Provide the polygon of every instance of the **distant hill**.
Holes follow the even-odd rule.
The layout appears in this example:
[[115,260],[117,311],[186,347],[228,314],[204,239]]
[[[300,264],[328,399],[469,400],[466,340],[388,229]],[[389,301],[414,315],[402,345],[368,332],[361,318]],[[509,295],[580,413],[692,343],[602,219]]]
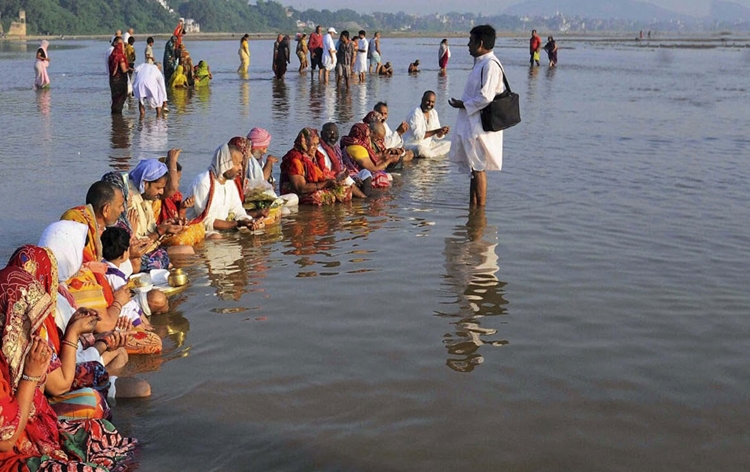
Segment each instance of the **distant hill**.
[[716,21],[729,22],[746,22],[750,21],[750,9],[742,5],[732,2],[715,0],[711,3],[709,11],[709,18]]
[[619,19],[635,21],[665,21],[676,19],[686,18],[686,16],[657,6],[651,3],[632,0],[524,0],[505,9],[503,13],[508,15],[527,16],[533,17],[538,16],[552,16],[558,12],[567,16],[576,16],[594,19]]

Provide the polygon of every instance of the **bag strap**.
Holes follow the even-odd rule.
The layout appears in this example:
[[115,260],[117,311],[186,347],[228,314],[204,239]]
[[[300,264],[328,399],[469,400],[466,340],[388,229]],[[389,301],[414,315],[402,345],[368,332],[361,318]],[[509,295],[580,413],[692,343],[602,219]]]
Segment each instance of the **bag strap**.
[[[510,86],[507,80],[507,77],[503,68],[499,61],[496,60],[492,62],[497,63],[501,70],[503,76],[503,80],[505,88],[509,93],[512,93]],[[483,81],[483,75],[484,67],[482,67],[480,74],[480,83],[484,82]]]

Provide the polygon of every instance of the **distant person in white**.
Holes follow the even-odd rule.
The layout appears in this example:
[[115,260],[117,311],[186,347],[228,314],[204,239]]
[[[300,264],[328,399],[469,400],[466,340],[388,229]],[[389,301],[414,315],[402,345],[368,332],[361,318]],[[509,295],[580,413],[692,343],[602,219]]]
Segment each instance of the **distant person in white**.
[[165,80],[160,68],[160,64],[142,63],[135,68],[135,72],[133,84],[133,92],[135,97],[139,102],[139,110],[141,118],[145,117],[146,107],[156,110],[157,117],[161,117],[163,108],[166,106],[167,98]]
[[434,108],[437,95],[429,89],[422,96],[421,104],[414,109],[407,118],[408,130],[403,136],[405,149],[413,151],[415,157],[429,158],[445,156],[450,152],[451,142],[446,137],[450,130],[449,126],[441,126],[437,112]]
[[335,28],[329,27],[327,34],[323,38],[323,53],[322,62],[324,70],[324,82],[328,83],[331,70],[335,69],[337,61],[336,50],[336,46],[333,38],[333,34],[337,34]]
[[459,109],[455,129],[450,159],[458,165],[461,172],[471,173],[470,194],[470,205],[475,206],[485,206],[487,186],[485,171],[500,171],[502,164],[503,131],[487,132],[482,129],[480,111],[493,101],[495,95],[504,91],[503,70],[493,51],[496,36],[495,29],[489,25],[479,25],[470,30],[469,53],[475,58],[473,68],[469,75],[461,100],[453,98],[449,99],[449,105]]

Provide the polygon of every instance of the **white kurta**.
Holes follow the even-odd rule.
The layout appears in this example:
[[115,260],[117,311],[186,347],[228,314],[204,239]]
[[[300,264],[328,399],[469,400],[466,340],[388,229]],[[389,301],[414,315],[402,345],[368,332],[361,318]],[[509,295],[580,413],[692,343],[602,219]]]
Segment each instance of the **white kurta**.
[[404,143],[403,139],[399,133],[392,129],[388,126],[387,122],[383,123],[386,132],[385,139],[385,145],[387,149],[395,148],[399,148],[403,147]]
[[403,135],[404,147],[408,150],[412,150],[417,156],[430,158],[444,156],[448,154],[450,150],[451,142],[446,137],[438,138],[434,136],[426,138],[425,135],[427,131],[431,131],[442,127],[439,120],[437,112],[434,108],[430,110],[427,118],[419,105],[411,113],[406,120],[409,126],[409,130]]
[[153,109],[161,107],[167,100],[166,86],[164,76],[157,66],[152,64],[144,63],[136,67],[133,84],[133,92],[136,99],[145,107],[149,107]]
[[494,99],[495,95],[504,91],[503,74],[499,62],[492,51],[475,59],[475,64],[468,77],[462,98],[465,109],[459,109],[454,133],[450,159],[458,165],[461,172],[469,173],[473,170],[478,171],[500,171],[502,163],[503,131],[485,132],[482,127],[480,112],[485,107]]
[[357,42],[357,53],[353,71],[358,74],[360,73],[367,72],[368,67],[367,64],[367,59],[368,43],[366,39],[359,39]]
[[[243,207],[236,184],[233,180],[221,183],[215,178],[212,202],[203,223],[208,235],[216,233],[213,227],[214,220],[236,221],[246,219],[252,220]],[[194,206],[186,211],[188,220],[195,218],[202,214],[208,202],[210,187],[210,171],[206,170],[197,176],[191,185],[190,195],[194,197]]]
[[[325,69],[329,71],[334,69],[336,65],[337,61],[336,50],[336,46],[331,33],[327,33],[323,38],[323,52],[322,63]],[[331,53],[330,51],[334,51]]]
[[264,176],[263,167],[264,163],[252,156],[249,156],[246,177],[250,181],[265,181]]

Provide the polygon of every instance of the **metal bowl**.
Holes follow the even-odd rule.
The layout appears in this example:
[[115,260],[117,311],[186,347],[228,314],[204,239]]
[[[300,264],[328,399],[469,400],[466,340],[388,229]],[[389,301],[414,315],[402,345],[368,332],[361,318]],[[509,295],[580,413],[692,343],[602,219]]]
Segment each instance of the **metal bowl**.
[[186,285],[189,281],[187,276],[181,268],[175,268],[170,271],[170,275],[168,277],[168,284],[173,287],[177,287],[181,286]]

